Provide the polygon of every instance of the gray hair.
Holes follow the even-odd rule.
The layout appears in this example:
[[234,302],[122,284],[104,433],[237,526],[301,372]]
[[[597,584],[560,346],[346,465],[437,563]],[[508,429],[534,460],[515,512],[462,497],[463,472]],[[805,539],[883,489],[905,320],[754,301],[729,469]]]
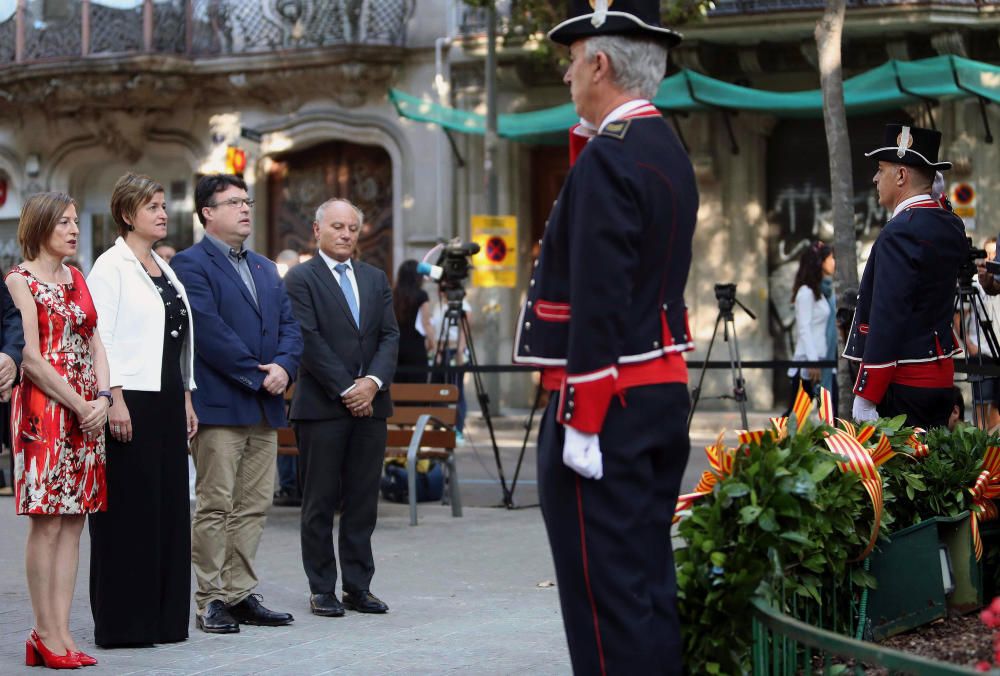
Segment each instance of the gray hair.
[[315,220],[318,224],[321,220],[326,208],[336,203],[346,204],[356,213],[358,225],[360,228],[364,223],[364,216],[362,210],[354,204],[348,200],[343,198],[331,198],[319,205],[316,211]]
[[627,94],[648,99],[652,99],[657,92],[666,70],[667,50],[659,41],[651,38],[628,37],[617,35],[590,36],[585,42],[585,54],[587,61],[592,61],[599,51],[605,53],[611,64],[614,84]]

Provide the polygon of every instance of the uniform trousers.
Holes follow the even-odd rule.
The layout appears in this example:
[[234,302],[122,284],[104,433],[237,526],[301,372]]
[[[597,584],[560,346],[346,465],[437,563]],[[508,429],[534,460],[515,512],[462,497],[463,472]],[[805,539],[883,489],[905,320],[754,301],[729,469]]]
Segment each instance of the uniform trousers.
[[947,426],[953,407],[953,388],[923,388],[891,383],[877,407],[880,417],[892,417],[902,414],[906,415],[906,425],[929,429],[933,427]]
[[277,431],[263,423],[252,426],[228,426],[202,425],[190,447],[196,470],[196,508],[192,523],[192,562],[197,585],[195,600],[199,613],[213,600],[220,600],[229,605],[242,601],[256,588],[258,581],[254,568],[254,561],[266,518],[266,512],[272,501],[277,449]]
[[547,408],[540,431],[538,454],[538,473],[540,500],[555,565],[563,619],[575,674],[680,674],[682,670],[682,646],[676,600],[676,581],[670,534],[671,522],[690,448],[686,422],[690,399],[685,383],[670,383],[629,388],[623,402],[613,397],[600,437],[604,474],[601,480],[584,479],[562,463],[564,428],[555,420],[560,398],[554,394]]

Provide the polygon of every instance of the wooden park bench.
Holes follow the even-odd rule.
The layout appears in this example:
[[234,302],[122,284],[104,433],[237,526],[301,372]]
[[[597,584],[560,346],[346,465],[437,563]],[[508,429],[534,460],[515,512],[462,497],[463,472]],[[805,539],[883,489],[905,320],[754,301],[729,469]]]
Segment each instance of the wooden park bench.
[[[458,388],[452,384],[407,384],[397,383],[390,386],[394,414],[387,421],[388,426],[385,456],[389,458],[406,458],[411,527],[417,525],[416,460],[429,459],[441,461],[445,472],[446,495],[454,517],[462,516],[461,504],[455,458],[456,434],[454,428],[457,415]],[[278,454],[298,455],[294,431],[290,428],[280,428],[278,432]]]

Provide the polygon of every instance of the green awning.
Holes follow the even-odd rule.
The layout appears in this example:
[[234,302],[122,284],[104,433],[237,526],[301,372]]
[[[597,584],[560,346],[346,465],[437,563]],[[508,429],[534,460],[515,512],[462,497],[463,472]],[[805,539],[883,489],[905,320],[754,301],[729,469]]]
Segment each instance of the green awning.
[[[849,115],[871,113],[921,102],[977,96],[987,101],[1000,104],[1000,66],[949,55],[914,61],[890,61],[876,68],[846,80],[844,84],[845,104]],[[819,89],[797,92],[775,92],[738,86],[688,70],[682,70],[663,81],[653,102],[660,110],[684,112],[705,111],[716,109],[756,111],[783,117],[822,117],[822,95]],[[572,103],[530,112],[498,114],[498,134],[512,140],[529,141],[567,130],[578,121]],[[391,89],[389,95],[399,115],[413,120],[437,124],[449,130],[475,134],[485,134],[485,116],[455,109]]]

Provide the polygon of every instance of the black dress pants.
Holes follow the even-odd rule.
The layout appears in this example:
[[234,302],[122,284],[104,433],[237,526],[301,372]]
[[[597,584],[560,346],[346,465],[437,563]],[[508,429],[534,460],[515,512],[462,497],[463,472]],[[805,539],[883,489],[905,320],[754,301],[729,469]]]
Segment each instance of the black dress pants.
[[670,535],[671,522],[690,448],[686,424],[690,398],[685,384],[672,383],[632,388],[625,393],[625,405],[613,397],[600,437],[604,474],[601,480],[584,479],[562,463],[564,428],[555,421],[559,397],[553,395],[543,419],[539,440],[538,471],[540,500],[555,564],[563,619],[575,674],[680,674],[682,670],[682,647],[676,600],[676,581]]
[[293,422],[299,453],[302,490],[301,539],[303,564],[312,594],[335,593],[338,576],[332,533],[335,511],[341,510],[338,544],[343,590],[353,593],[368,591],[375,569],[370,539],[376,524],[380,480],[387,434],[385,418],[346,418]]
[[877,408],[880,417],[892,417],[902,414],[906,415],[906,425],[918,427],[928,430],[933,427],[947,426],[953,407],[953,388],[923,388],[891,383]]

